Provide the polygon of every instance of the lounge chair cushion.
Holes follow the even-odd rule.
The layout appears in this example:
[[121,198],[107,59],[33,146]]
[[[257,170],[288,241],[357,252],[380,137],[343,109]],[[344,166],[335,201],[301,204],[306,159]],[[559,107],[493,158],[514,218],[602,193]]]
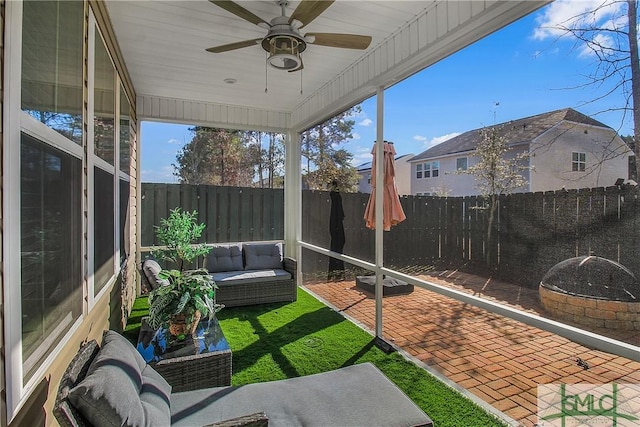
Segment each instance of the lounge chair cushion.
[[242,246],[239,244],[234,245],[214,245],[208,255],[207,255],[205,268],[210,272],[219,272],[243,270]]
[[181,427],[203,425],[262,411],[268,416],[269,426],[341,427],[348,426],[432,426],[430,418],[371,363],[363,363],[324,373],[276,381],[238,386],[222,387],[175,393],[171,394],[172,427]]
[[143,271],[152,290],[153,290],[163,285],[168,285],[169,283],[167,279],[160,277],[160,272],[162,269],[159,264],[155,260],[151,259],[146,259],[143,264]]
[[281,243],[248,243],[243,245],[245,256],[245,263],[244,270],[250,270],[273,269],[283,269],[283,252]]
[[171,387],[156,371],[147,364],[132,344],[119,334],[113,331],[105,331],[101,349],[91,364],[85,379],[69,391],[69,399],[85,418],[95,426],[157,426],[170,424],[170,402]]

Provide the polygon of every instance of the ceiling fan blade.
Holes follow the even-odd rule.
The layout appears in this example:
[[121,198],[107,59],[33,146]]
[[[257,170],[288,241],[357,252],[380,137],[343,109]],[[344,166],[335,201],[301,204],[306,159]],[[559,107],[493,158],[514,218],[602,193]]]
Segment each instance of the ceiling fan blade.
[[371,36],[358,35],[352,34],[328,33],[307,33],[304,38],[311,37],[315,39],[310,43],[323,46],[365,50],[369,46],[372,40]]
[[228,44],[207,48],[206,51],[213,53],[220,53],[242,48],[256,45],[263,39],[259,38],[257,39],[247,40]]
[[243,19],[256,25],[265,26],[265,24],[267,29],[271,26],[269,23],[236,3],[232,1],[224,0],[208,0],[212,3]]
[[335,0],[302,0],[294,11],[289,19],[290,24],[294,19],[302,22],[301,28],[305,26],[314,20],[328,8],[332,5]]

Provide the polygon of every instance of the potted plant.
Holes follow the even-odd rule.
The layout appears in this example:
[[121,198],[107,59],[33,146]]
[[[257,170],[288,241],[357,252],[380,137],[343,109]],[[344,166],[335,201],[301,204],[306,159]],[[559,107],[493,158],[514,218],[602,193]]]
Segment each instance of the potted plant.
[[212,319],[216,312],[220,310],[222,306],[215,303],[215,291],[217,287],[206,269],[184,270],[185,265],[190,265],[197,257],[206,255],[211,249],[207,245],[193,243],[202,236],[205,225],[196,223],[197,211],[189,212],[177,208],[170,211],[169,217],[161,221],[161,225],[156,227],[156,234],[158,241],[162,246],[154,248],[151,253],[155,257],[177,265],[179,269],[163,269],[160,274],[168,283],[150,292],[149,297],[150,310],[147,321],[152,328],[156,329],[162,326],[168,326],[172,335],[181,335],[194,332],[202,315]]

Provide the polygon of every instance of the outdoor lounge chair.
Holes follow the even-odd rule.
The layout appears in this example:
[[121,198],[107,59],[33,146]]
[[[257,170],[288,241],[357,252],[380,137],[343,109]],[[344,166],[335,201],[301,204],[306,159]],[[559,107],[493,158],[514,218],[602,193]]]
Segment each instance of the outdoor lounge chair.
[[366,363],[318,374],[276,381],[237,386],[220,387],[173,393],[167,382],[143,360],[133,345],[115,331],[105,331],[101,348],[94,339],[81,347],[62,377],[53,411],[61,426],[121,425],[166,426],[230,426],[235,425],[270,426],[433,426],[432,420],[372,364]]

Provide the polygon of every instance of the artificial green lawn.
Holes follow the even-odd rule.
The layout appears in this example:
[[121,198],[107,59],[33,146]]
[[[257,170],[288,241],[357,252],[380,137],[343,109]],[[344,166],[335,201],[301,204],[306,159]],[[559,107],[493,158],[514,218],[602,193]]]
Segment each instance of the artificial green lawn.
[[[304,291],[298,289],[298,301],[291,303],[280,303],[246,307],[226,308],[216,314],[233,353],[233,385],[276,380],[322,372],[358,363],[372,362],[432,418],[436,426],[474,427],[503,426],[502,422],[413,363],[405,359],[397,353],[386,354],[374,345],[372,336]],[[124,334],[135,343],[137,338],[141,318],[149,310],[146,297],[137,298]]]

